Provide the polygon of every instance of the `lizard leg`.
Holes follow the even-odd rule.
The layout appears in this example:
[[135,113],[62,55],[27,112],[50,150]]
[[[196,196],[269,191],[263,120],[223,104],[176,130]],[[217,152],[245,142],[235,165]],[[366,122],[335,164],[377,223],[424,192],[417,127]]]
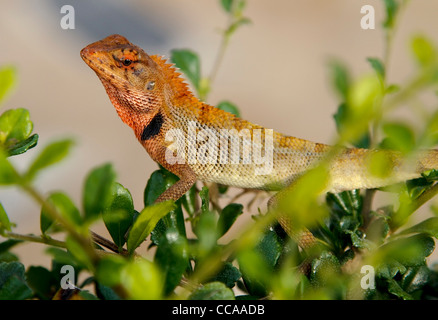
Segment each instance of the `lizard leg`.
[[[294,227],[294,224],[291,217],[284,215],[280,214],[277,220],[286,233],[295,241],[296,241],[299,246],[300,247],[305,250],[309,248],[314,246],[317,242],[317,240],[312,233],[308,230],[304,228],[298,228]],[[268,208],[273,208],[276,204],[278,200],[282,193],[283,192],[279,192],[279,193],[271,197],[268,202]]]
[[156,203],[168,200],[172,200],[176,201],[184,195],[193,186],[197,179],[196,175],[190,167],[186,165],[174,165],[166,168],[178,176],[181,179],[165,191],[157,198]]

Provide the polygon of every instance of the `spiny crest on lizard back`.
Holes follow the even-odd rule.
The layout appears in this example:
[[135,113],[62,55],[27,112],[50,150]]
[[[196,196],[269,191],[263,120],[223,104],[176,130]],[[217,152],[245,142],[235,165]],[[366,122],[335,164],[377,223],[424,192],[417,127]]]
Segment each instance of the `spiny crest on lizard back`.
[[192,97],[193,95],[183,77],[182,78],[182,73],[178,72],[177,69],[173,63],[169,63],[163,56],[151,55],[150,57],[158,66],[161,70],[163,74],[172,88],[175,93],[178,97],[187,96]]

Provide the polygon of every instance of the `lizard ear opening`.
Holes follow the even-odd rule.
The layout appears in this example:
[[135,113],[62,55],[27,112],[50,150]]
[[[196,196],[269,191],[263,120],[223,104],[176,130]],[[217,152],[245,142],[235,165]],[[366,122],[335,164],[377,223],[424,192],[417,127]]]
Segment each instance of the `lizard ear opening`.
[[149,81],[146,87],[147,90],[153,90],[155,86],[155,81]]

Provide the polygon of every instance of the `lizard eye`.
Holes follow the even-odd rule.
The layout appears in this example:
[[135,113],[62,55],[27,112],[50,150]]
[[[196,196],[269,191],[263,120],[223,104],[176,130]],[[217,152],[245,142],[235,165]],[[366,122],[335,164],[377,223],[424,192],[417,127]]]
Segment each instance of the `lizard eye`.
[[131,65],[132,61],[133,60],[128,59],[124,59],[122,62],[124,66],[128,66]]
[[147,85],[146,89],[149,90],[153,90],[155,86],[155,81],[150,81]]

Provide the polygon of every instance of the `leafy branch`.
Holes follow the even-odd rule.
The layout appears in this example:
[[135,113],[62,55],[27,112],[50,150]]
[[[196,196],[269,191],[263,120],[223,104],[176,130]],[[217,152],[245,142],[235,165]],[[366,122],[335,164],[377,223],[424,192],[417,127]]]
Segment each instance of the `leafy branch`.
[[[433,43],[423,35],[412,38],[411,47],[416,73],[404,84],[389,84],[387,78],[395,30],[408,3],[402,0],[382,0],[386,15],[383,25],[385,33],[385,47],[382,59],[368,58],[372,73],[354,79],[345,65],[340,61],[331,63],[332,81],[341,101],[334,117],[338,130],[333,149],[319,165],[303,174],[283,195],[276,210],[253,215],[253,222],[245,226],[235,227],[240,215],[249,213],[250,207],[236,202],[245,190],[231,199],[228,188],[218,185],[208,185],[199,190],[194,187],[178,201],[153,204],[159,196],[179,179],[161,167],[152,173],[145,186],[143,207],[136,210],[129,190],[118,182],[116,173],[111,164],[104,164],[92,169],[84,179],[81,204],[77,205],[62,191],[51,192],[45,197],[33,186],[36,178],[66,158],[73,146],[73,140],[54,141],[41,149],[23,172],[17,170],[12,159],[16,156],[27,156],[38,144],[38,134],[33,133],[33,124],[26,109],[5,110],[0,116],[0,186],[18,186],[24,196],[29,196],[40,205],[40,235],[24,235],[16,232],[5,207],[0,203],[0,236],[7,240],[0,242],[0,299],[54,299],[67,296],[61,287],[61,268],[66,265],[72,266],[77,275],[86,270],[89,277],[68,294],[80,299],[268,299],[426,299],[438,297],[438,272],[428,265],[427,257],[435,250],[434,238],[438,236],[438,218],[433,216],[408,227],[407,223],[417,210],[438,193],[438,171],[423,172],[423,177],[385,189],[368,191],[354,190],[320,197],[328,178],[329,165],[346,144],[357,147],[397,150],[407,158],[438,143],[438,113],[421,112],[423,126],[419,130],[404,122],[389,120],[393,111],[404,106],[421,108],[420,103],[411,104],[419,93],[436,88],[438,77],[438,53]],[[206,100],[218,73],[233,34],[250,20],[244,16],[246,2],[242,0],[221,0],[220,5],[228,19],[211,72],[202,78],[200,57],[192,50],[172,50],[172,60],[183,72],[201,99]],[[300,251],[294,239],[290,239],[275,221],[280,214],[294,220],[297,226],[309,228],[321,244],[310,251]],[[23,245],[28,242],[40,243],[48,247],[46,251],[52,259],[51,269],[39,266],[25,268],[13,251],[16,245]],[[0,100],[7,96],[15,86],[16,78],[13,67],[0,68]],[[395,192],[398,201],[374,209],[373,195],[388,190]],[[369,175],[385,176],[389,169],[384,157],[376,157],[369,165]],[[361,269],[363,265],[374,268],[375,287],[364,288],[360,286]],[[106,239],[90,231],[98,221],[104,224],[111,238]],[[240,110],[232,103],[224,99],[217,106],[238,116]],[[145,259],[140,253],[146,240],[155,250],[152,259]],[[233,200],[222,207],[217,200],[223,196]],[[93,294],[86,291],[84,287],[93,284]],[[302,264],[310,265],[308,272],[303,274]],[[243,296],[236,295],[236,286]],[[234,228],[237,237],[229,231]]]

